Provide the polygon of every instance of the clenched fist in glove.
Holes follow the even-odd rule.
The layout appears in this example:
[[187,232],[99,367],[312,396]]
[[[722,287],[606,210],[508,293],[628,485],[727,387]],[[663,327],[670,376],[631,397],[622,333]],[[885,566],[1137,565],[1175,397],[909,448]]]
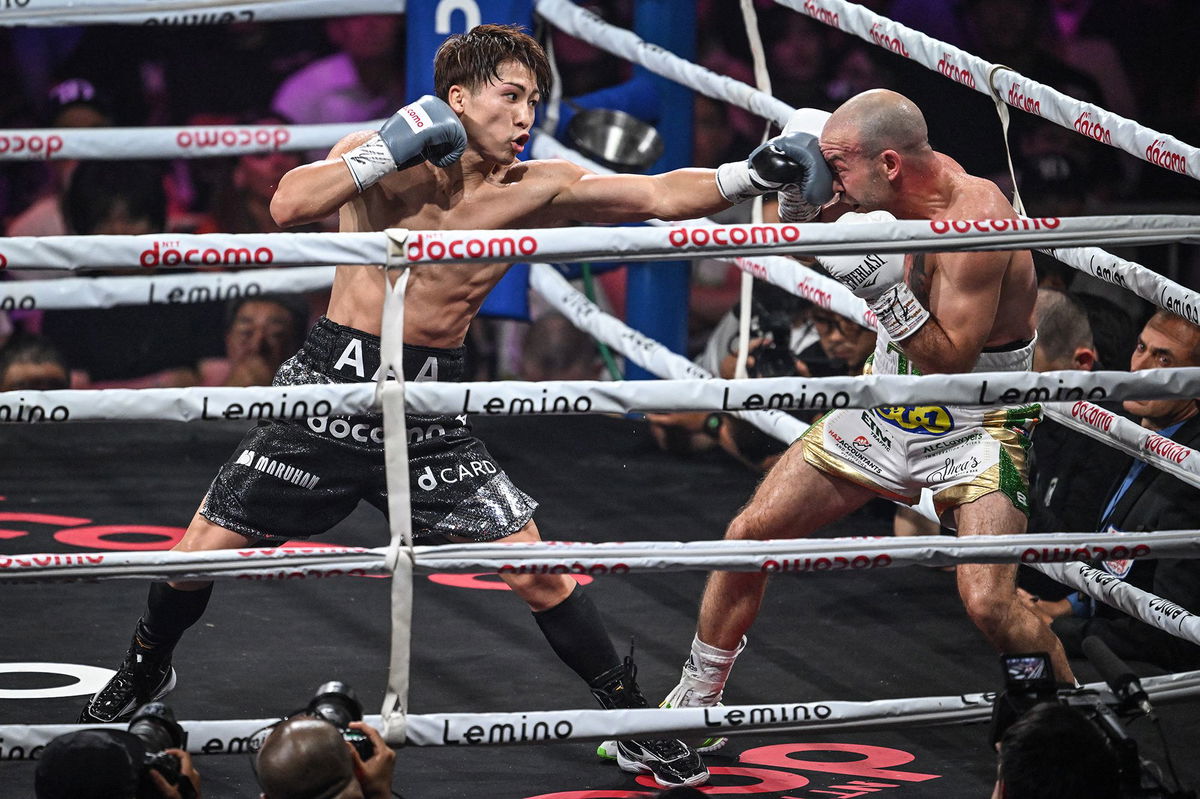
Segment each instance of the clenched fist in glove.
[[736,204],[758,195],[781,190],[794,192],[819,208],[833,197],[832,176],[819,149],[817,136],[801,131],[792,131],[774,137],[753,151],[745,162],[732,162],[721,165],[716,172],[717,187],[727,201]]
[[439,167],[445,167],[455,162],[462,156],[467,144],[465,130],[454,111],[442,100],[431,95],[424,95],[417,101],[403,107],[384,123],[380,130],[363,144],[344,154],[342,158],[347,165],[360,192],[377,182],[386,175],[399,169],[404,169],[426,160]]
[[[815,191],[813,185],[789,184],[780,188],[778,196],[778,214],[781,222],[806,222],[815,219],[823,206],[833,199],[831,180],[828,191]],[[784,136],[798,131],[818,138],[831,114],[822,110],[810,108],[800,108],[793,113],[783,131]]]
[[[904,254],[867,254],[863,255],[820,255],[815,259],[836,279],[867,302],[892,340],[899,341],[911,335],[928,320],[930,313],[923,307],[904,281]],[[868,213],[846,213],[836,221],[846,224],[894,221],[895,217],[888,212],[879,210]]]

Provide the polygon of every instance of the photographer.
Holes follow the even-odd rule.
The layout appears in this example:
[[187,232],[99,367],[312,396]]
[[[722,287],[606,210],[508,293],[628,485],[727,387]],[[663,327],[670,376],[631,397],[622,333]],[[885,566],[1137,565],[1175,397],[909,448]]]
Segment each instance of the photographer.
[[[148,735],[144,708],[135,715],[128,731],[89,729],[66,734],[51,741],[39,757],[35,773],[35,796],[41,799],[200,799],[200,777],[189,754],[180,746],[157,747],[162,741],[152,729]],[[155,703],[169,717],[169,712],[163,705]],[[182,743],[181,738],[176,737],[175,743]]]
[[1116,758],[1101,730],[1077,709],[1057,702],[1045,702],[1035,706],[1008,727],[999,744],[997,781],[991,799],[1119,799],[1121,785]]
[[395,755],[375,729],[361,721],[350,722],[349,727],[364,734],[373,747],[366,761],[333,723],[318,717],[302,716],[289,719],[277,725],[267,738],[257,756],[256,771],[263,799],[390,799]]
[[[875,333],[824,309],[818,308],[771,284],[759,282],[755,284],[747,369],[749,377],[804,376],[814,377],[860,373],[875,344]],[[719,447],[755,471],[767,471],[787,447],[749,424],[722,413],[648,414],[653,436],[662,449],[686,455]],[[731,310],[713,332],[704,351],[695,362],[718,377],[732,379],[737,358],[738,316]]]

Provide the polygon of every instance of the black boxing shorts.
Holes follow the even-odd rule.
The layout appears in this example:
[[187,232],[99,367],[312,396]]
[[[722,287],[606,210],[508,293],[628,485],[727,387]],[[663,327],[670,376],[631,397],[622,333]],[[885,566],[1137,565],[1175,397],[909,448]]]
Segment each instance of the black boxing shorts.
[[[264,422],[249,431],[215,478],[199,512],[207,520],[267,545],[323,533],[351,513],[363,498],[387,514],[382,414],[366,414]],[[517,532],[531,519],[537,503],[513,484],[472,431],[465,416],[447,417],[407,416],[413,534],[422,543],[440,543],[453,537],[477,541],[495,540]],[[380,366],[379,338],[321,318],[310,332],[299,352],[279,367],[273,385],[291,385],[374,381]],[[439,349],[405,345],[403,355],[405,378],[411,381],[461,381],[464,374],[464,349]]]

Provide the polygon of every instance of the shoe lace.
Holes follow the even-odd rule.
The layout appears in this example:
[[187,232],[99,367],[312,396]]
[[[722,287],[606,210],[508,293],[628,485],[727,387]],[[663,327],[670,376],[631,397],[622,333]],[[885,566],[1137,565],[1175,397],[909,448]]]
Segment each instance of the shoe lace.
[[629,653],[624,659],[622,663],[624,674],[621,682],[637,707],[643,707],[647,706],[645,698],[636,682],[637,666],[634,660],[635,647],[634,640],[631,636]]
[[691,748],[678,739],[660,738],[652,739],[637,739],[637,743],[664,761],[669,762],[683,759],[692,756]]
[[97,706],[116,704],[121,702],[123,698],[134,690],[132,669],[123,666],[95,697],[93,704]]

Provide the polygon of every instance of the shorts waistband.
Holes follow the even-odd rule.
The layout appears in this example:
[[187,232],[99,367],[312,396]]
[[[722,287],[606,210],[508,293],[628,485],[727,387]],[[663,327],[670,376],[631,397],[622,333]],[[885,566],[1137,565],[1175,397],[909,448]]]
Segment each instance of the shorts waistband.
[[1034,350],[1037,337],[1036,332],[1033,339],[1013,342],[1007,345],[995,348],[985,348],[981,353],[972,371],[977,372],[1000,371],[1029,371],[1032,367]]
[[[357,329],[335,323],[322,316],[310,330],[301,350],[302,357],[326,375],[349,382],[367,382],[375,379],[381,362],[379,337]],[[403,350],[403,363],[406,381],[460,382],[465,376],[465,347],[451,348],[436,348],[405,344]]]

